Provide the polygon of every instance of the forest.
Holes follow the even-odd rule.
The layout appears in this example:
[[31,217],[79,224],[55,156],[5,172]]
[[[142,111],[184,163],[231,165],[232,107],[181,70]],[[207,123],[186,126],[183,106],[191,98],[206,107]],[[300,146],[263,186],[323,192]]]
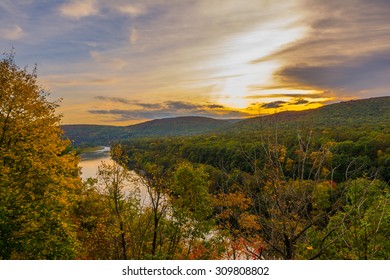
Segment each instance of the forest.
[[[390,197],[389,193],[390,171],[390,97],[384,97],[333,104],[314,110],[299,112],[285,112],[273,115],[226,123],[219,129],[219,122],[213,122],[206,131],[193,131],[171,135],[156,133],[133,135],[125,134],[110,141],[113,165],[102,163],[96,179],[81,180],[79,164],[80,156],[60,126],[61,116],[55,113],[59,103],[48,101],[48,93],[38,85],[36,70],[30,71],[17,67],[12,54],[0,61],[0,259],[252,259],[390,259]],[[134,180],[146,190],[147,204],[141,201],[140,189],[127,190],[126,182]]]

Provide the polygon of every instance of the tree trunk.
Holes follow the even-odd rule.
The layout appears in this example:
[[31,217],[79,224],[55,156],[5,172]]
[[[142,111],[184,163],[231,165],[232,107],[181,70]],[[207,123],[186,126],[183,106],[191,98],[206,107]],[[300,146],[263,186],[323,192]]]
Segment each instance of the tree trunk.
[[294,258],[293,251],[293,245],[291,241],[288,237],[289,236],[285,235],[284,241],[286,253],[285,258],[287,260],[292,260]]
[[154,229],[153,234],[152,251],[152,255],[154,256],[156,252],[157,248],[157,244],[158,228],[159,220],[157,211],[155,211],[154,216]]
[[124,226],[122,221],[120,221],[121,238],[123,257],[126,261],[127,260],[126,245],[125,237]]

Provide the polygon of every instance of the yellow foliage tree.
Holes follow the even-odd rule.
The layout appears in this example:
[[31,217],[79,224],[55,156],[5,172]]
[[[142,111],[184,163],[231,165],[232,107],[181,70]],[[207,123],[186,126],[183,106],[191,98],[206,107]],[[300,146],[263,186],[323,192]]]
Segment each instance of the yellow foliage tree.
[[72,219],[72,204],[75,199],[74,195],[81,185],[76,155],[69,151],[69,141],[62,138],[62,132],[59,126],[60,117],[55,112],[57,102],[49,102],[46,98],[48,94],[38,85],[36,71],[30,73],[25,69],[21,69],[14,63],[14,57],[12,53],[0,61],[0,258],[5,259],[17,258],[38,259],[61,259],[72,258],[76,256],[77,241]]

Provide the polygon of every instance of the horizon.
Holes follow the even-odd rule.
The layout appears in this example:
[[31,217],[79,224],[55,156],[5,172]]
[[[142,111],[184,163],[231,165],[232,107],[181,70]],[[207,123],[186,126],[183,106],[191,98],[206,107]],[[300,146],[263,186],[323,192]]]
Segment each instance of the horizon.
[[61,125],[88,124],[126,126],[151,120],[189,116],[207,117],[215,119],[243,119],[287,111],[297,111],[317,108],[342,101],[388,96],[390,91],[388,76],[390,72],[390,2],[381,0],[348,0],[344,1],[294,0],[287,3],[254,0],[243,3],[237,0],[219,1],[164,1],[160,0],[128,1],[63,0],[49,3],[39,0],[30,2],[20,1],[3,1],[0,5],[0,50],[6,53],[14,49],[16,63],[21,67],[28,65],[30,70],[37,62],[39,84],[50,94],[49,101],[63,99],[57,112],[63,115]]
[[320,109],[325,106],[356,101],[373,99],[380,98],[390,98],[390,94],[389,96],[370,97],[368,98],[354,99],[342,101],[326,104],[322,106],[315,108],[308,109],[302,110],[285,110],[278,112],[273,113],[254,116],[245,117],[241,118],[220,118],[208,117],[188,115],[186,116],[181,116],[171,117],[159,118],[143,121],[128,125],[102,124],[79,123],[60,124],[60,126],[96,126],[109,126],[124,127],[129,126],[146,123],[151,121],[160,120],[172,119],[183,118],[202,118],[216,120],[227,121],[231,120],[229,121],[237,120],[238,122],[254,118],[277,115],[281,113],[296,112],[300,112],[309,110],[313,110]]

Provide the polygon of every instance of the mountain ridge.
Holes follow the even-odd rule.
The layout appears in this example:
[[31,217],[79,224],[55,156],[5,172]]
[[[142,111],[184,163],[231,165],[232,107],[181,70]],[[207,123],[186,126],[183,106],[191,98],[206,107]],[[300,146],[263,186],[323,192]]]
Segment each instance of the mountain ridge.
[[197,116],[185,116],[183,117],[179,117],[156,119],[134,125],[124,126],[100,125],[77,124],[69,125],[63,125],[62,128],[65,132],[65,136],[72,140],[75,145],[79,145],[87,143],[99,145],[109,145],[110,141],[115,141],[128,138],[135,137],[171,136],[177,136],[194,135],[217,131],[222,128],[226,127],[239,120],[226,120]]
[[156,119],[134,125],[124,126],[100,125],[77,124],[73,125],[63,125],[62,128],[65,132],[65,136],[72,140],[75,145],[89,144],[106,146],[112,141],[116,141],[129,138],[148,137],[183,136],[187,136],[211,133],[225,133],[234,132],[238,133],[250,130],[257,130],[267,127],[271,127],[276,124],[280,124],[285,126],[306,124],[315,127],[327,127],[331,128],[345,125],[358,126],[363,124],[376,125],[382,125],[390,122],[390,96],[345,101],[326,105],[319,108],[300,111],[285,111],[270,115],[259,116],[242,120],[236,119],[216,119],[207,117],[195,116],[188,116]]

